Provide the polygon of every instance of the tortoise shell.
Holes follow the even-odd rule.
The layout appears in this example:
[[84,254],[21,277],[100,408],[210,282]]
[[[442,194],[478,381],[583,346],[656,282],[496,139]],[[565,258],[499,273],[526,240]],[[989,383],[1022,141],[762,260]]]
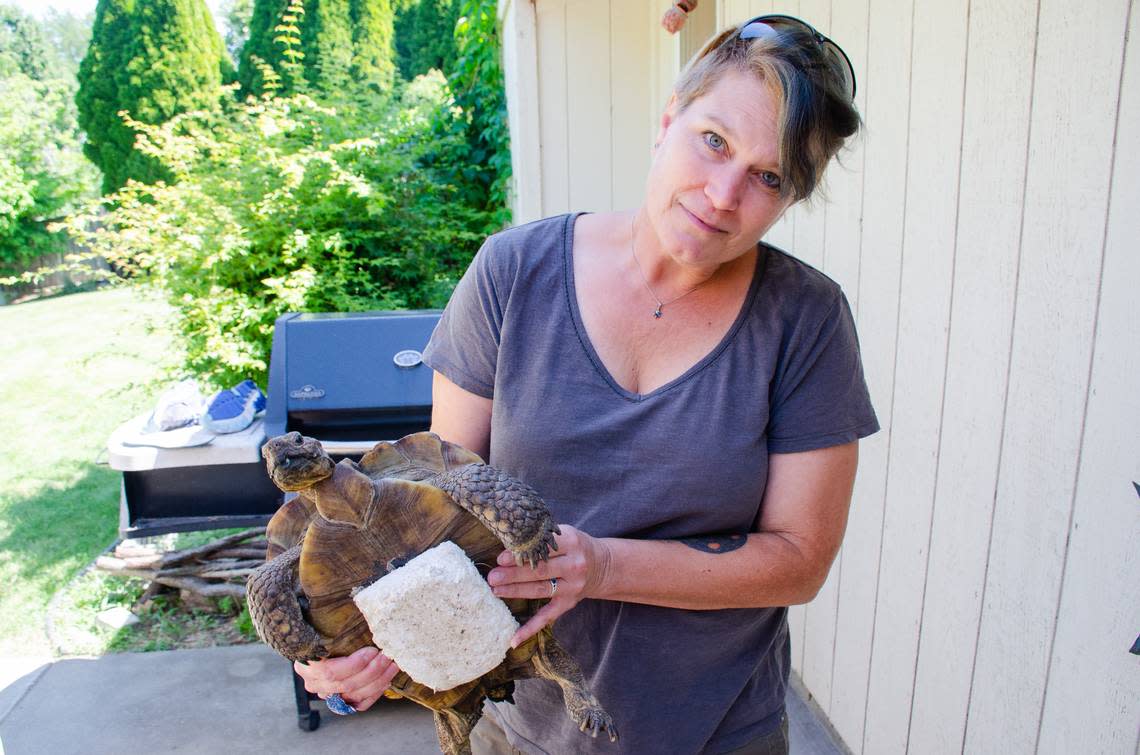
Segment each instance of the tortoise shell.
[[[366,621],[352,600],[353,593],[447,539],[459,545],[485,577],[508,546],[519,563],[547,559],[557,528],[541,498],[526,485],[483,463],[478,455],[429,433],[412,434],[394,442],[380,442],[357,462],[346,459],[334,464],[318,441],[291,433],[269,440],[263,450],[271,478],[279,487],[299,493],[277,511],[267,527],[267,563],[251,576],[247,590],[252,618],[262,638],[287,658],[303,661],[347,655],[374,642]],[[602,730],[617,738],[611,719],[585,687],[579,665],[559,646],[548,627],[516,648],[509,649],[503,662],[483,676],[452,689],[436,691],[398,673],[389,690],[434,709],[443,751],[464,752],[470,727],[478,720],[484,698],[509,699],[515,679],[542,676],[562,684],[569,715],[594,737]],[[511,599],[504,601],[517,620],[523,624],[545,601]]]

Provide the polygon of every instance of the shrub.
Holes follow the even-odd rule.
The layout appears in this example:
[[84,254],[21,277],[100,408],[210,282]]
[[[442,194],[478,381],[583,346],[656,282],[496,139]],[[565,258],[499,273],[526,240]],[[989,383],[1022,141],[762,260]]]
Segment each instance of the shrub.
[[73,236],[112,263],[127,279],[160,287],[179,313],[179,331],[188,356],[188,371],[224,386],[249,376],[264,382],[274,318],[287,311],[341,311],[442,306],[486,233],[495,229],[499,218],[447,179],[472,158],[460,112],[453,107],[446,83],[438,72],[414,80],[398,98],[370,108],[338,112],[304,95],[233,102],[226,98],[213,109],[183,114],[160,126],[130,123],[140,134],[139,149],[162,163],[175,181],[148,185],[132,182],[109,199],[112,207],[104,216],[96,204],[66,222]]
[[501,47],[496,15],[497,4],[489,0],[462,0],[454,34],[458,57],[448,79],[457,103],[467,119],[467,138],[471,160],[462,167],[462,176],[456,178],[456,183],[470,187],[473,192],[482,197],[483,207],[496,215],[503,225],[510,222],[509,197],[511,166],[508,120],[501,60]]
[[0,275],[19,273],[38,258],[66,247],[66,238],[47,232],[46,223],[72,212],[81,201],[94,196],[98,178],[95,169],[83,159],[73,99],[75,87],[62,52],[54,47],[42,22],[11,7],[0,5]]
[[58,219],[95,194],[97,174],[80,152],[80,139],[71,102],[72,88],[61,80],[37,81],[18,73],[0,79],[0,275],[18,272],[37,257],[54,252],[65,246],[66,240],[47,230],[47,221]]

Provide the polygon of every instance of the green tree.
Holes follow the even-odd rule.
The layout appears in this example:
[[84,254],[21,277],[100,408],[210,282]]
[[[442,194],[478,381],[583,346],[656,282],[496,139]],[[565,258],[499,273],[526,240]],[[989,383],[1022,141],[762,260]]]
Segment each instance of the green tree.
[[509,188],[511,169],[509,130],[501,59],[501,47],[496,15],[496,3],[489,0],[461,0],[460,17],[455,28],[457,55],[455,67],[449,73],[449,84],[458,105],[467,119],[466,136],[470,152],[468,163],[454,181],[474,195],[469,201],[476,202],[475,197],[481,197],[480,206],[492,214],[502,226],[510,221]]
[[[393,84],[395,69],[393,43],[394,14],[390,0],[255,0],[249,27],[249,38],[243,48],[238,77],[244,91],[250,94],[263,94],[267,89],[263,65],[271,66],[279,77],[282,93],[304,90],[339,96],[348,94],[347,89],[367,88],[380,92],[389,92]],[[298,40],[299,61],[303,79],[299,81],[288,69],[287,51],[293,39]]]
[[57,62],[59,78],[73,82],[90,42],[93,14],[89,13],[81,17],[49,7],[40,20],[51,51]]
[[135,149],[136,130],[124,123],[119,111],[126,111],[138,122],[157,125],[182,112],[207,106],[219,96],[221,83],[232,77],[232,68],[204,0],[100,0],[96,8],[91,43],[79,71],[79,123],[88,136],[83,151],[103,172],[103,189],[106,194],[123,186],[130,177],[147,182],[170,176],[159,162]]
[[34,80],[43,80],[49,77],[50,59],[47,43],[42,26],[34,19],[11,6],[0,5],[0,74],[5,75],[18,72]]
[[75,84],[45,24],[10,7],[0,6],[0,274],[17,273],[41,255],[58,251],[67,241],[62,235],[47,231],[47,224],[74,210],[79,202],[93,196],[97,180],[96,170],[82,158],[74,101]]
[[353,32],[353,57],[352,74],[353,80],[383,91],[391,88],[395,75],[394,50],[394,11],[391,0],[350,0],[351,27]]
[[[263,94],[266,90],[265,71],[262,66],[266,66],[277,71],[280,76],[286,76],[287,72],[282,67],[284,47],[278,39],[281,35],[276,30],[280,23],[291,0],[254,0],[249,26],[248,37],[242,47],[238,71],[238,80],[244,92],[248,94]],[[288,80],[280,83],[292,90],[294,82]]]
[[47,230],[47,224],[73,210],[79,202],[93,196],[98,182],[95,170],[82,156],[72,97],[73,87],[64,80],[37,81],[20,73],[0,79],[0,274],[16,274],[39,256],[58,251],[65,243],[65,237]]
[[399,0],[394,21],[396,61],[400,74],[407,81],[434,68],[446,73],[454,68],[456,53],[454,30],[459,16],[460,4],[458,0]]

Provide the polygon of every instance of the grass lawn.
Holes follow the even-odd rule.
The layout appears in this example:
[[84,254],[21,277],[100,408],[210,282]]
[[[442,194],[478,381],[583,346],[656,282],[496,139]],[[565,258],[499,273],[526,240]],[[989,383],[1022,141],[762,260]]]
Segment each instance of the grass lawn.
[[164,325],[166,305],[130,289],[111,289],[69,295],[0,308],[0,382],[4,387],[1,401],[8,441],[0,458],[0,618],[0,655],[47,655],[53,653],[45,629],[46,608],[53,595],[118,536],[119,474],[104,464],[106,439],[118,424],[148,408],[163,386],[160,381],[177,358]]

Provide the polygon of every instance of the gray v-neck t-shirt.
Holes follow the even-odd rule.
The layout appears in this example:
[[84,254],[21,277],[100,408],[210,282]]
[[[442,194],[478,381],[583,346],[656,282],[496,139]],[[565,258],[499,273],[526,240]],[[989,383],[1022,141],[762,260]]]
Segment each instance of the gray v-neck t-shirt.
[[[757,520],[767,477],[769,454],[806,451],[854,441],[879,429],[864,380],[852,315],[839,286],[824,275],[776,248],[761,243],[753,279],[739,314],[718,345],[679,377],[645,395],[628,392],[612,378],[591,344],[579,312],[572,265],[574,215],[564,215],[513,228],[489,238],[458,285],[423,356],[427,364],[467,391],[493,400],[490,463],[533,486],[548,503],[556,519],[599,537],[673,539],[750,532]],[[686,610],[615,601],[584,600],[555,623],[554,633],[582,666],[588,686],[612,716],[621,738],[616,744],[582,735],[566,715],[558,686],[546,680],[517,681],[514,704],[498,703],[493,711],[514,746],[525,752],[674,753],[724,752],[742,745],[780,726],[789,669],[786,608]]]

